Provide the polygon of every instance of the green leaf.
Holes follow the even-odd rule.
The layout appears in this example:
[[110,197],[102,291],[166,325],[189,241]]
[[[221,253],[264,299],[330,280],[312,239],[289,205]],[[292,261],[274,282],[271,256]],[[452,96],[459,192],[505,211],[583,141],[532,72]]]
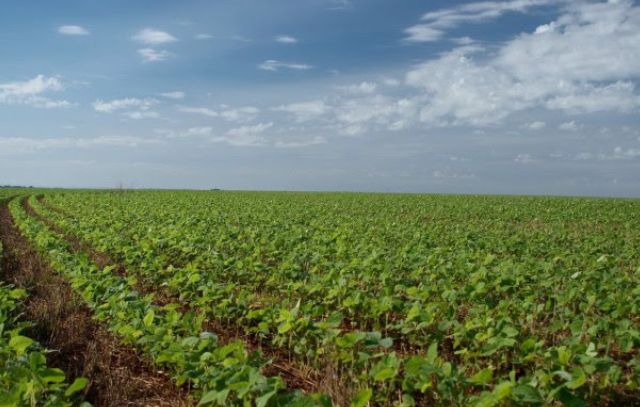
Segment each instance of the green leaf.
[[152,309],[148,311],[143,320],[145,327],[149,328],[153,326],[153,322],[155,317],[155,314],[153,310]]
[[359,391],[353,399],[350,404],[351,407],[362,407],[366,406],[372,396],[373,392],[370,388],[366,388],[360,391]]
[[483,385],[487,384],[488,383],[492,380],[493,376],[493,372],[490,368],[486,368],[481,370],[469,378],[469,381],[474,384]]
[[203,395],[198,404],[198,406],[205,405],[209,405],[214,404],[223,405],[231,389],[226,389],[220,391],[214,390],[210,391]]
[[517,385],[512,391],[512,397],[517,401],[521,403],[534,404],[540,404],[544,401],[537,390],[531,386],[527,385]]
[[61,383],[65,381],[65,375],[63,371],[59,369],[55,368],[47,368],[42,371],[40,375],[42,381],[46,383]]
[[427,353],[427,361],[432,364],[435,362],[438,355],[438,344],[439,343],[435,342],[429,346]]
[[26,349],[30,347],[34,342],[31,338],[25,336],[17,335],[10,339],[9,343],[9,347],[13,349],[18,355],[22,355],[25,353]]
[[277,390],[273,390],[255,399],[256,407],[265,407],[270,399],[276,394]]
[[289,321],[285,321],[287,322],[284,322],[278,326],[278,332],[279,334],[283,334],[289,331],[293,328],[293,326]]
[[87,378],[81,377],[80,378],[76,378],[72,384],[66,389],[65,394],[66,397],[69,397],[82,390],[88,385],[89,381]]
[[395,369],[386,367],[388,368],[383,368],[379,370],[374,374],[373,379],[377,381],[384,381],[395,376],[396,372]]
[[573,390],[578,388],[585,384],[586,380],[586,376],[583,370],[579,368],[572,370],[571,375],[572,376],[572,380],[567,383],[566,382],[566,387]]

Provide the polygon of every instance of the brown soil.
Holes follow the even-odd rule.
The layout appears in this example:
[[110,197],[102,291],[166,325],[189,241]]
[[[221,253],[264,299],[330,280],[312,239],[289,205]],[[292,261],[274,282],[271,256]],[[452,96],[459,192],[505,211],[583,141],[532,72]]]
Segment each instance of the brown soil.
[[1,263],[2,279],[28,290],[29,295],[24,306],[24,318],[34,324],[28,334],[52,351],[47,357],[50,366],[62,369],[70,380],[80,376],[88,378],[90,383],[85,391],[86,400],[97,406],[188,406],[193,404],[185,390],[179,389],[172,383],[169,377],[156,370],[131,347],[122,344],[100,324],[92,319],[92,313],[73,292],[67,281],[51,269],[14,225],[13,220],[5,203],[0,208],[0,235],[3,245],[3,254]]

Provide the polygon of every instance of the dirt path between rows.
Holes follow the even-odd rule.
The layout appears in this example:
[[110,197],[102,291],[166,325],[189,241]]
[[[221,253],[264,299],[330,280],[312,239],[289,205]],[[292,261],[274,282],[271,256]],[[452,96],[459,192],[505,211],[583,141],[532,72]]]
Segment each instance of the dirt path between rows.
[[101,325],[92,319],[92,313],[75,294],[66,280],[51,269],[15,226],[7,205],[0,204],[0,238],[3,244],[0,278],[28,290],[29,294],[24,309],[24,318],[35,324],[27,333],[47,348],[54,351],[47,355],[48,365],[64,370],[69,380],[82,375],[91,381],[85,392],[86,400],[98,407],[105,406],[186,406],[193,405],[185,390],[179,389],[172,383],[169,377],[157,371],[131,347],[124,345]]

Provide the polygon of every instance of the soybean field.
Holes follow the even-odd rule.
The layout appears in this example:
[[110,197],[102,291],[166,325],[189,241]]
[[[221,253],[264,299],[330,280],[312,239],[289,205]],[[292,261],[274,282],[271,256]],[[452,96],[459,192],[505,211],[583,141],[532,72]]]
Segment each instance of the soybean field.
[[100,405],[377,406],[535,406],[640,405],[640,199],[341,193],[198,191],[126,191],[1,189],[3,260],[0,267],[0,405]]

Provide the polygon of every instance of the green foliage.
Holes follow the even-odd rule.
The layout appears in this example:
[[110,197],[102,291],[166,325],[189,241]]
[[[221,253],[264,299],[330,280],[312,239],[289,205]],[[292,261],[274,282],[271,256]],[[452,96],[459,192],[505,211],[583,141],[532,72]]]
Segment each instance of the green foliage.
[[[599,403],[615,392],[638,395],[640,390],[640,317],[640,252],[640,202],[636,200],[512,197],[347,194],[140,191],[120,195],[106,192],[69,192],[46,195],[46,201],[66,211],[64,216],[31,199],[37,210],[80,238],[124,263],[135,277],[162,287],[222,326],[231,326],[293,356],[296,362],[320,369],[331,367],[353,389],[353,404],[437,404],[519,405]],[[150,308],[148,302],[134,312],[129,302],[117,304],[112,297],[97,298],[111,284],[130,293],[131,280],[107,280],[98,288],[91,266],[83,265],[71,280],[98,304],[96,312],[108,321],[127,314],[126,322],[113,329],[151,353],[166,334],[198,338],[199,325],[181,326],[187,319],[172,311]],[[220,403],[251,396],[269,405],[284,397],[281,380],[276,387],[257,385],[260,390],[247,390],[240,384],[210,388],[203,384],[204,400]],[[167,350],[159,360],[174,364],[177,380],[201,383],[200,371]],[[248,356],[213,360],[224,368],[243,369]],[[79,268],[74,264],[60,263],[58,267]],[[249,365],[259,371],[262,365]]]
[[70,386],[65,383],[65,374],[59,369],[49,368],[46,363],[45,350],[34,340],[21,334],[26,325],[17,319],[20,314],[20,303],[26,296],[26,291],[6,285],[0,284],[0,406],[66,406],[77,405],[78,401],[74,399],[74,395],[84,389],[87,383],[86,379],[78,379]]

